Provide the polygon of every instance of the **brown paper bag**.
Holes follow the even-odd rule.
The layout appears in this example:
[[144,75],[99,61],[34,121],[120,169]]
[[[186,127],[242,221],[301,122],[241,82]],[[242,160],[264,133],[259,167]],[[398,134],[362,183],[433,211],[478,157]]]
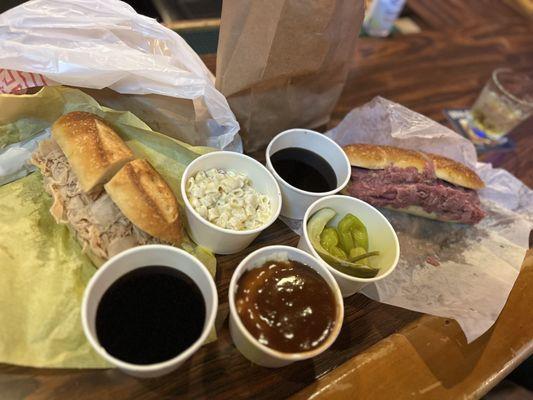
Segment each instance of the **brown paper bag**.
[[354,57],[355,46],[364,15],[364,0],[224,0],[217,58],[216,86],[227,98],[240,124],[245,150],[249,152],[263,148],[276,134],[286,129],[297,127],[314,128],[326,124],[342,90],[351,61]]
[[151,129],[192,145],[205,145],[209,140],[209,133],[205,124],[201,124],[201,118],[209,118],[202,113],[202,107],[195,107],[193,100],[176,98],[154,94],[120,94],[108,88],[99,89],[79,88],[91,96],[101,105],[117,110],[130,111],[148,125]]

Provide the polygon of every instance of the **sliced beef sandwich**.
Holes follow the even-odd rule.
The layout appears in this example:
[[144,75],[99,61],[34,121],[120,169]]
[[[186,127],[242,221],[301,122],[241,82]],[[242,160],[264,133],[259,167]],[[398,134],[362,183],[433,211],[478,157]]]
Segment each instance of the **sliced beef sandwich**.
[[42,171],[44,188],[54,198],[50,211],[57,223],[66,224],[81,244],[84,251],[97,266],[119,252],[138,245],[158,243],[179,244],[182,237],[177,200],[169,186],[147,161],[134,158],[133,153],[112,128],[96,115],[83,112],[72,112],[61,117],[52,127],[52,139],[41,142],[31,161]]
[[476,190],[483,188],[484,184],[476,173],[464,165],[443,156],[387,146],[364,144],[354,144],[343,147],[352,165],[351,179],[346,189],[347,193],[377,207],[385,207],[428,218],[451,222],[474,224],[483,219],[485,215]]

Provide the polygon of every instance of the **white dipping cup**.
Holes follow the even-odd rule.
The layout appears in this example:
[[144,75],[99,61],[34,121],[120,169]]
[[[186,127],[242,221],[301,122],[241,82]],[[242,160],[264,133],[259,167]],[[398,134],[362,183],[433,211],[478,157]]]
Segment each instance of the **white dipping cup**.
[[[368,203],[352,197],[340,195],[335,195],[322,198],[311,205],[305,213],[302,227],[303,233],[299,240],[298,247],[313,255],[331,272],[337,282],[344,297],[348,297],[359,291],[368,284],[386,278],[395,269],[399,259],[400,250],[397,236],[392,226],[382,213]],[[308,220],[318,211],[324,208],[330,208],[336,211],[336,215],[329,225],[336,226],[346,214],[351,213],[360,219],[367,229],[369,241],[369,251],[379,251],[380,255],[372,257],[371,262],[373,267],[380,268],[377,276],[373,278],[360,278],[348,275],[335,269],[322,259],[311,244],[307,230]]]
[[[217,254],[232,254],[240,251],[247,247],[259,234],[276,220],[280,212],[282,199],[279,187],[273,176],[262,164],[250,157],[239,153],[226,151],[218,151],[203,155],[192,161],[185,170],[181,182],[181,192],[185,205],[186,216],[191,237],[196,243],[209,249]],[[214,168],[228,170],[244,174],[252,180],[252,187],[260,193],[266,195],[270,200],[272,214],[267,222],[255,229],[238,231],[219,227],[205,219],[193,208],[187,196],[186,189],[187,180],[198,172],[208,170]]]
[[[263,367],[274,368],[282,367],[297,361],[309,359],[320,354],[329,348],[335,341],[342,326],[344,313],[343,300],[338,286],[330,272],[317,260],[303,251],[293,247],[278,245],[264,247],[255,251],[242,260],[234,272],[231,279],[228,293],[230,312],[229,324],[230,332],[233,342],[242,355],[254,363]],[[268,260],[288,260],[299,262],[310,267],[320,274],[333,291],[337,309],[334,328],[327,339],[322,345],[310,351],[295,353],[285,353],[270,348],[260,343],[256,338],[252,336],[242,323],[237,311],[235,303],[235,296],[238,286],[239,279],[245,271],[260,267]]]
[[[283,200],[280,214],[285,217],[296,219],[302,219],[308,207],[317,200],[323,197],[337,193],[347,185],[351,176],[351,166],[348,157],[340,146],[331,139],[324,135],[315,131],[304,129],[290,129],[279,134],[272,139],[266,150],[266,166],[273,175],[279,184]],[[309,192],[295,187],[283,180],[275,170],[271,161],[271,156],[282,149],[295,147],[301,148],[311,151],[319,155],[327,161],[334,171],[337,179],[337,187],[333,190],[326,192]]]
[[[180,366],[200,348],[207,338],[214,325],[218,304],[218,297],[214,281],[205,266],[193,256],[180,249],[164,245],[146,245],[130,249],[116,255],[103,264],[89,281],[84,293],[81,311],[81,316],[84,333],[91,345],[101,357],[127,374],[143,378],[157,377],[171,372]],[[148,266],[164,266],[172,268],[183,273],[193,280],[200,290],[205,303],[206,312],[203,330],[199,338],[188,348],[173,358],[162,362],[144,365],[133,364],[116,358],[108,353],[100,344],[97,335],[95,323],[98,305],[102,297],[112,284],[126,274],[136,269]]]

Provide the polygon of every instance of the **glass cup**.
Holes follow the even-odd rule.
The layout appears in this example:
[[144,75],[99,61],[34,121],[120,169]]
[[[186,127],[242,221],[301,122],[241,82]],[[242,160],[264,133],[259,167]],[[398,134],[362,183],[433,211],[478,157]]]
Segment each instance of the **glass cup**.
[[513,128],[533,114],[533,78],[523,73],[516,72],[507,68],[501,68],[494,71],[491,78],[485,86],[471,109],[471,117],[469,124],[472,131],[479,137],[497,141],[510,132]]

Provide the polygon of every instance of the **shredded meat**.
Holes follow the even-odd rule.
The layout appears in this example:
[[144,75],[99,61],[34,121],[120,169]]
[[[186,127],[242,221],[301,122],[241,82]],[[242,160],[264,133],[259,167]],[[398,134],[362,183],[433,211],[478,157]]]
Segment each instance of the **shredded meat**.
[[101,258],[106,259],[126,249],[140,245],[162,242],[139,229],[127,219],[106,193],[100,190],[92,193],[84,193],[75,175],[70,168],[67,158],[54,140],[50,139],[42,142],[32,156],[32,163],[39,168],[43,176],[44,189],[54,198],[50,211],[57,223],[68,224],[81,244],[85,254],[90,250],[93,254]]
[[405,208],[412,205],[422,207],[427,213],[435,213],[444,220],[473,224],[478,222],[485,216],[485,212],[482,210],[478,194],[473,190],[453,185],[437,178],[431,170],[427,169],[421,173],[414,167],[404,168],[391,167],[381,170],[374,170],[352,167],[352,174],[350,183],[347,189],[349,194],[378,207],[387,206],[395,208]]

